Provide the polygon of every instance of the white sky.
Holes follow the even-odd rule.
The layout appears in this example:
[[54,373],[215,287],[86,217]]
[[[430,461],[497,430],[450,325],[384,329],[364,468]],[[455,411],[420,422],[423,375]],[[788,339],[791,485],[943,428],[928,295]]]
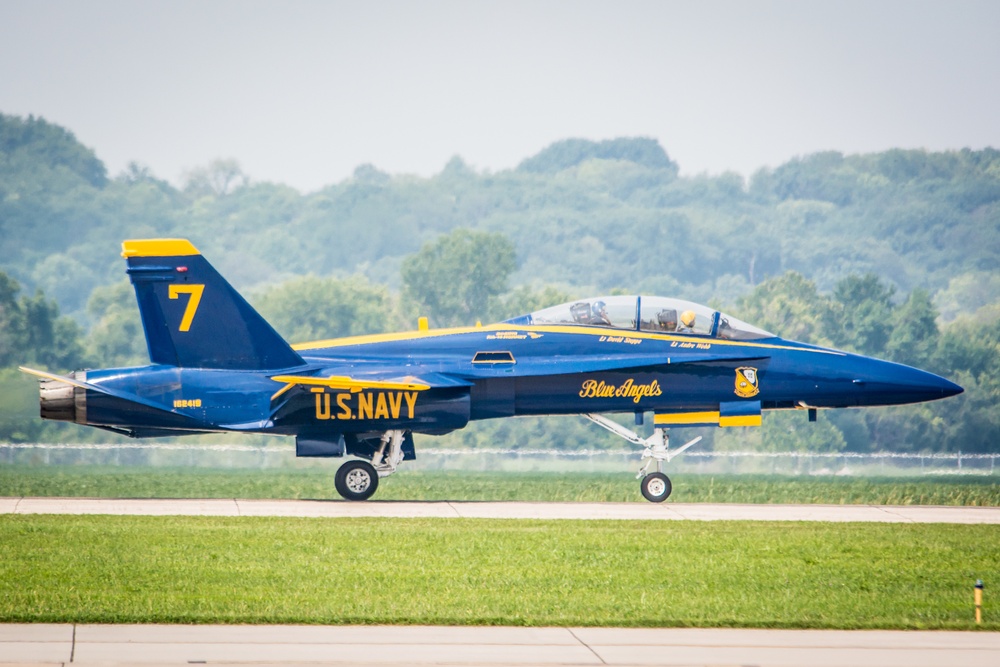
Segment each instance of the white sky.
[[253,179],[284,182],[306,192],[343,179],[365,162],[391,173],[435,174],[456,154],[478,169],[506,170],[560,138],[656,137],[685,174],[734,170],[744,174],[819,150],[869,152],[894,147],[938,149],[1000,147],[1000,2],[991,1],[659,1],[378,1],[0,0],[0,113],[40,116],[70,129],[106,163],[112,176],[134,159],[176,184],[184,172],[219,158],[235,158]]

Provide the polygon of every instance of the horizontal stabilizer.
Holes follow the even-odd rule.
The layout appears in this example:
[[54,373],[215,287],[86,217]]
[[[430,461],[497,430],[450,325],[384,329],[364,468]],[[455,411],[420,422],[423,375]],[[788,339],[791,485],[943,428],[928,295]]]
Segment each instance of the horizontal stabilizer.
[[55,381],[83,389],[92,391],[140,405],[153,409],[166,411],[162,405],[152,402],[135,395],[111,389],[69,377],[20,366],[19,371],[39,377],[43,379]]
[[[78,400],[86,397],[86,391],[94,392],[104,398],[105,404],[117,405],[123,414],[140,412],[149,415],[155,415],[166,421],[171,429],[175,428],[179,431],[205,431],[204,423],[160,404],[130,393],[108,388],[78,379],[20,366],[19,370],[47,381],[42,383],[43,397],[46,384],[53,382],[75,388],[68,395],[72,402],[86,404],[86,400]],[[107,424],[87,420],[85,414],[75,413],[69,416],[56,418],[57,420],[74,421],[94,426],[116,426],[112,424]],[[121,430],[131,435],[133,428]],[[43,406],[43,418],[45,418]]]

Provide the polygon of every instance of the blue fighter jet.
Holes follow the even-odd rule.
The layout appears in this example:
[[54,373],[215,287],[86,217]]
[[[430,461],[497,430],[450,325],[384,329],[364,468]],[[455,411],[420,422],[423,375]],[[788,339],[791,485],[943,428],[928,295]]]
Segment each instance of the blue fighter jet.
[[[697,426],[759,426],[763,410],[800,409],[814,422],[817,409],[906,404],[951,397],[964,389],[942,377],[903,365],[783,339],[713,309],[678,299],[642,296],[611,296],[576,300],[491,325],[398,333],[360,336],[289,345],[185,239],[125,240],[122,252],[137,298],[151,363],[141,367],[77,371],[65,377],[22,367],[40,378],[41,418],[88,425],[137,438],[215,432],[265,433],[295,436],[297,457],[352,457],[335,474],[335,489],[347,500],[366,500],[376,491],[380,478],[393,473],[403,461],[415,458],[413,433],[443,435],[475,420],[527,415],[583,415],[644,449],[640,491],[649,501],[662,502],[672,487],[662,465],[699,439],[670,451],[667,428]],[[634,413],[637,425],[651,412],[654,432],[646,439],[600,413]]]

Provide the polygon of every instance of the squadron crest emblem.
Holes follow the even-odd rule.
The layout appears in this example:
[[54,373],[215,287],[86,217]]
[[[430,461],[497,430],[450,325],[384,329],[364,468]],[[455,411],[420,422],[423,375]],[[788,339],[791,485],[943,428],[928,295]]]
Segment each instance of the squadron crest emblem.
[[752,367],[740,367],[736,369],[735,392],[738,396],[746,398],[753,397],[759,393],[758,378],[757,369]]

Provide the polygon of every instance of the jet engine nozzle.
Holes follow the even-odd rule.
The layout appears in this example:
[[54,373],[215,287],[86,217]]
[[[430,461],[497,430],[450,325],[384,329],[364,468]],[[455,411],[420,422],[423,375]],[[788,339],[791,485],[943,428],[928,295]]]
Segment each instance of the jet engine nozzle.
[[[66,421],[80,423],[86,423],[86,389],[59,380],[47,379],[39,382],[40,406],[40,416],[44,419],[58,421]],[[68,378],[86,381],[86,372],[75,372],[70,374]]]

